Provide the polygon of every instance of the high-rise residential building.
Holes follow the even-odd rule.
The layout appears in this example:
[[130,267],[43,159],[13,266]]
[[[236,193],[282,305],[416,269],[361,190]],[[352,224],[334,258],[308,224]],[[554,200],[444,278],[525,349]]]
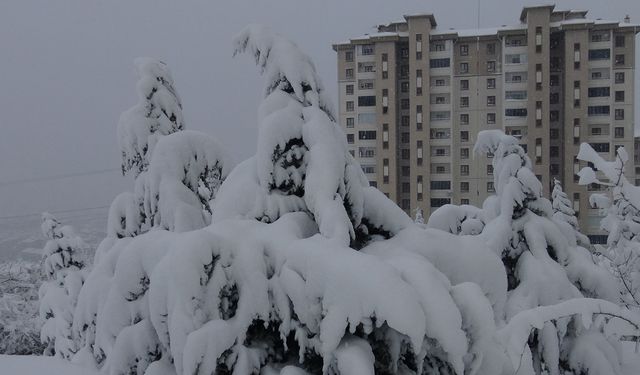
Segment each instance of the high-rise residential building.
[[[595,187],[579,186],[577,172],[586,165],[576,159],[580,143],[587,142],[609,159],[613,157],[618,146],[634,150],[634,60],[635,36],[640,30],[640,26],[631,24],[627,18],[622,22],[586,18],[587,11],[560,11],[552,5],[524,7],[517,25],[473,30],[438,29],[434,14],[405,15],[403,20],[379,26],[377,32],[334,44],[338,62],[339,100],[339,119],[346,132],[349,150],[360,163],[371,184],[376,186],[410,214],[420,207],[426,215],[446,203],[481,205],[486,197],[494,192],[491,158],[472,153],[478,132],[485,129],[500,129],[518,138],[530,157],[536,174],[548,196],[555,177],[563,182],[564,189],[574,203],[582,229],[596,242],[603,241],[603,233],[599,229],[600,213],[589,208],[588,197]],[[635,179],[635,168],[631,163],[627,172],[631,181]]]

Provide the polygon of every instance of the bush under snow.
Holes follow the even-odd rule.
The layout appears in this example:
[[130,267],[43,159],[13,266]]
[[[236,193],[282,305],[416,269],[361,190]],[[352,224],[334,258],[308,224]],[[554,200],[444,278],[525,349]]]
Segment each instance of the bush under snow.
[[0,263],[0,354],[21,355],[38,355],[43,352],[44,347],[40,340],[40,331],[41,323],[38,312],[38,291],[41,281],[41,269],[39,264],[22,261]]

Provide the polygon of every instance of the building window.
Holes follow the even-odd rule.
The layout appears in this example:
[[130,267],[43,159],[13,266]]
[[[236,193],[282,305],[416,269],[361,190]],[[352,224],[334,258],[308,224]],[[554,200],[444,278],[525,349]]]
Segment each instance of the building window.
[[469,123],[469,114],[460,114],[460,124],[463,125],[468,125]]
[[409,66],[407,65],[401,65],[400,70],[400,78],[405,79],[407,79],[409,76]]
[[461,148],[460,151],[460,158],[463,159],[468,159],[469,157],[469,148]]
[[496,105],[496,97],[494,96],[487,96],[487,106],[492,107]]
[[430,62],[430,68],[445,68],[450,67],[450,59],[448,58],[442,58],[438,59],[431,59]]
[[354,142],[354,134],[347,134],[347,143],[349,144],[353,144]]
[[469,165],[460,165],[460,172],[461,176],[468,176],[469,174]]
[[403,182],[401,186],[401,189],[402,193],[410,193],[410,183],[406,182]]
[[347,79],[352,79],[354,75],[354,72],[352,68],[347,68],[345,71],[345,75]]
[[358,123],[361,124],[376,124],[376,113],[374,112],[372,113],[359,113],[358,116]]
[[615,47],[620,48],[626,47],[625,46],[625,36],[623,35],[617,35],[615,38]]
[[410,121],[410,117],[408,116],[401,116],[401,126],[409,126]]
[[362,45],[361,50],[361,54],[364,55],[373,55],[375,51],[374,50],[374,45],[370,44],[366,44],[368,45]]
[[624,109],[615,109],[615,120],[624,120]]
[[376,132],[375,130],[371,131],[372,130],[368,130],[366,131],[359,131],[358,134],[359,136],[359,140],[375,140],[376,138]]
[[469,182],[460,182],[460,191],[463,192],[468,192],[469,190]]
[[451,182],[449,181],[430,181],[430,186],[431,190],[450,190],[451,188]]
[[354,56],[353,51],[346,51],[345,54],[345,61],[348,62],[353,62],[354,58]]
[[615,57],[615,65],[619,66],[620,65],[624,65],[625,63],[625,55],[623,54],[617,54]]
[[430,51],[434,52],[445,51],[445,44],[443,43],[431,43],[430,46]]
[[409,56],[409,49],[407,48],[401,48],[400,51],[400,57],[404,59],[407,59]]
[[450,129],[446,129],[444,128],[442,129],[431,129],[430,134],[430,138],[433,139],[449,139],[450,137]]
[[524,36],[510,36],[506,38],[505,43],[508,46],[526,46],[526,37]]
[[405,177],[409,176],[410,174],[410,167],[406,166],[402,166],[401,169],[401,175]]
[[469,90],[469,81],[467,80],[461,80],[460,83],[460,90],[463,91]]
[[467,131],[461,131],[460,133],[460,137],[462,142],[468,142],[469,140],[469,132]]
[[360,79],[362,80],[358,80],[359,89],[361,90],[374,89],[374,80],[370,79]]
[[527,109],[525,108],[507,108],[509,109],[505,109],[505,116],[510,117],[526,117],[527,115]]
[[610,59],[610,50],[608,49],[590,49],[588,55],[589,60],[605,60]]
[[347,101],[346,104],[346,111],[349,112],[353,112],[354,110],[354,102],[352,101]]
[[410,108],[410,104],[409,99],[401,99],[400,104],[401,109],[403,109],[405,110]]
[[410,135],[409,132],[402,132],[401,135],[401,142],[404,143],[409,143],[410,139]]
[[409,82],[403,81],[405,82],[401,82],[401,92],[405,93],[409,91]]
[[496,71],[496,62],[494,61],[487,61],[487,71],[491,73]]
[[505,82],[510,83],[515,83],[526,82],[527,80],[527,72],[505,72]]
[[375,157],[375,147],[360,147],[359,150],[359,157],[364,158],[371,158]]
[[388,138],[389,140],[388,131],[389,127],[387,123],[384,123],[383,126],[383,145],[382,143],[383,149],[388,149],[389,147],[389,143]]
[[354,85],[350,84],[351,85],[346,85],[346,95],[353,95],[354,91]]
[[442,79],[436,79],[435,82],[435,86],[439,87],[446,86],[446,80]]
[[469,105],[469,97],[460,97],[460,107],[468,107]]
[[557,129],[550,129],[550,139],[554,140],[559,139],[559,130]]
[[430,201],[430,207],[435,208],[437,208],[447,204],[450,204],[451,201],[450,198],[431,198]]
[[490,164],[486,166],[486,172],[487,176],[493,176],[493,165]]
[[526,100],[527,98],[527,91],[525,90],[515,90],[511,91],[505,91],[505,99],[508,100]]
[[610,144],[608,143],[590,143],[590,146],[597,152],[603,153],[607,153],[610,152]]
[[551,146],[550,149],[550,157],[559,157],[559,147],[557,146]]
[[615,138],[624,138],[624,128],[622,127],[616,127],[615,129],[614,127],[614,132]]
[[469,52],[469,46],[466,44],[462,44],[459,46],[460,50],[460,55],[463,56],[467,56]]
[[361,107],[375,106],[376,104],[376,97],[374,96],[359,96],[358,99],[358,106]]
[[496,114],[494,113],[487,113],[487,124],[495,124],[496,122]]
[[624,72],[616,72],[615,75],[615,82],[616,84],[620,84],[625,82],[625,77]]
[[401,152],[401,159],[405,160],[409,160],[410,158],[410,150],[408,149],[402,149]]
[[369,73],[374,72],[376,71],[376,67],[374,62],[366,62],[364,63],[358,63],[358,72],[361,73]]
[[559,104],[559,93],[550,93],[550,104]]
[[354,119],[353,117],[350,117],[346,118],[346,127],[349,128],[353,128],[354,126]]
[[506,54],[505,57],[505,64],[523,64],[527,63],[527,55],[525,54]]
[[468,63],[464,62],[460,63],[460,73],[468,73],[469,69],[469,67]]
[[491,182],[487,182],[487,191],[488,193],[492,193],[495,192],[494,185],[494,183],[490,181]]
[[608,106],[589,106],[588,109],[588,115],[591,116],[608,116],[610,113],[610,107]]
[[486,46],[486,51],[487,55],[495,55],[496,52],[495,43],[488,43]]
[[610,87],[592,87],[588,89],[588,96],[591,97],[609,97],[610,95]]
[[624,102],[625,100],[625,92],[623,91],[616,91],[615,94],[615,101],[618,102]]
[[496,87],[496,82],[495,78],[490,78],[488,79],[487,80],[487,89],[495,89]]

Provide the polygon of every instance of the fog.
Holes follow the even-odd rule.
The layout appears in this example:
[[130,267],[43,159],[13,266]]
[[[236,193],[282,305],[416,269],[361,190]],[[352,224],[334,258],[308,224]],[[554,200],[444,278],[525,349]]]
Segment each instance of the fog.
[[[331,96],[337,100],[336,59],[331,43],[373,31],[376,24],[401,19],[403,14],[428,11],[435,15],[439,29],[477,27],[477,1],[358,0],[354,1],[323,0],[217,1],[120,0],[112,1],[82,0],[1,0],[0,5],[0,191],[0,217],[105,206],[121,191],[132,188],[132,178],[119,175],[119,153],[116,138],[116,126],[120,113],[136,103],[134,57],[145,56],[161,58],[172,68],[175,85],[182,98],[187,128],[204,131],[218,138],[238,161],[254,154],[256,139],[256,113],[262,90],[262,80],[251,56],[232,57],[231,37],[249,23],[265,23],[295,41],[313,60]],[[640,22],[640,2],[635,0],[598,1],[592,0],[556,1],[556,9],[589,9],[589,17],[620,20],[628,13],[633,22]],[[537,3],[529,1],[482,0],[480,6],[480,27],[518,23],[522,5]],[[639,94],[636,98],[636,120],[640,99]],[[640,92],[639,81],[636,74],[636,92]]]

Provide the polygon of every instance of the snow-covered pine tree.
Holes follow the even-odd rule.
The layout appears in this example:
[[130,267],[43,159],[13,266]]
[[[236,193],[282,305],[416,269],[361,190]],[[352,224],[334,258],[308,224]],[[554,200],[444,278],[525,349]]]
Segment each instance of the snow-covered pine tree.
[[[222,147],[210,136],[201,132],[182,130],[182,115],[177,116],[180,126],[171,128],[172,133],[161,132],[137,133],[139,129],[157,122],[167,123],[166,110],[150,119],[135,117],[140,108],[154,108],[163,103],[173,103],[179,106],[179,101],[174,89],[168,67],[163,63],[150,59],[139,59],[135,61],[142,78],[137,85],[143,98],[156,98],[144,101],[126,112],[121,117],[118,132],[123,152],[123,166],[130,165],[141,169],[136,171],[134,193],[124,192],[117,196],[110,206],[107,229],[107,237],[99,244],[94,261],[95,267],[86,282],[86,286],[81,292],[74,324],[74,331],[86,352],[91,352],[99,363],[108,355],[102,349],[110,347],[112,343],[96,342],[96,338],[99,334],[99,314],[107,298],[111,280],[115,277],[116,262],[122,250],[133,238],[143,234],[154,227],[177,232],[188,231],[202,228],[210,223],[212,210],[210,204],[231,168],[231,164]],[[148,145],[143,153],[138,153],[140,134],[148,136]],[[140,288],[147,289],[148,277],[136,280]],[[155,87],[149,82],[154,80],[161,86]],[[136,324],[135,320],[124,324],[128,326]],[[149,128],[158,130],[157,125]],[[137,160],[143,164],[131,163]],[[157,97],[162,91],[168,91]],[[143,95],[150,90],[150,95]],[[171,120],[174,116],[167,116]]]
[[587,236],[580,232],[577,218],[571,202],[565,192],[563,191],[562,186],[559,180],[554,178],[554,187],[551,194],[553,211],[553,218],[560,223],[567,223],[572,227],[565,230],[573,230],[577,240],[580,245],[586,248],[590,248],[590,242]]
[[[601,228],[608,233],[607,243],[602,253],[604,263],[619,282],[621,294],[626,305],[637,307],[640,303],[640,235],[640,187],[635,186],[625,177],[625,170],[628,160],[628,154],[622,146],[616,150],[616,158],[612,161],[605,161],[587,142],[580,145],[578,159],[592,163],[593,167],[585,167],[579,172],[581,185],[597,184],[607,188],[609,194],[595,193],[591,195],[590,200],[592,206],[604,210],[606,214],[601,221]],[[596,171],[600,171],[605,180],[598,179]]]
[[166,64],[159,60],[148,58],[137,58],[135,63],[139,77],[137,87],[139,103],[123,113],[118,124],[118,138],[122,156],[122,173],[132,172],[135,177],[147,169],[154,146],[161,137],[184,129],[181,101],[174,87],[171,74]]
[[264,99],[259,108],[259,138],[255,164],[259,193],[257,207],[252,207],[255,217],[265,222],[273,222],[287,212],[305,211],[313,215],[323,235],[360,247],[373,236],[387,237],[407,223],[400,211],[381,198],[382,194],[376,189],[370,187],[359,166],[347,151],[344,133],[336,122],[321,82],[318,77],[313,64],[293,43],[261,26],[254,25],[248,27],[235,38],[235,53],[248,52],[253,55],[265,78]]
[[169,230],[183,231],[201,228],[210,222],[211,208],[209,204],[230,169],[229,162],[220,145],[208,135],[193,131],[184,132],[184,125],[181,101],[174,87],[170,71],[165,63],[151,58],[138,58],[135,62],[139,76],[138,85],[139,103],[122,114],[118,126],[118,138],[122,156],[122,173],[132,172],[135,178],[134,194],[124,193],[115,199],[110,214],[110,232],[118,237],[133,236],[159,226]]
[[86,261],[84,254],[84,243],[69,226],[62,226],[58,220],[49,213],[42,213],[42,233],[48,240],[43,250],[43,272],[45,276],[45,280],[39,290],[40,314],[43,324],[41,331],[41,342],[46,345],[45,354],[58,356],[68,359],[77,351],[77,346],[72,333],[73,312],[76,305],[78,294],[83,284],[85,276],[83,271]]

